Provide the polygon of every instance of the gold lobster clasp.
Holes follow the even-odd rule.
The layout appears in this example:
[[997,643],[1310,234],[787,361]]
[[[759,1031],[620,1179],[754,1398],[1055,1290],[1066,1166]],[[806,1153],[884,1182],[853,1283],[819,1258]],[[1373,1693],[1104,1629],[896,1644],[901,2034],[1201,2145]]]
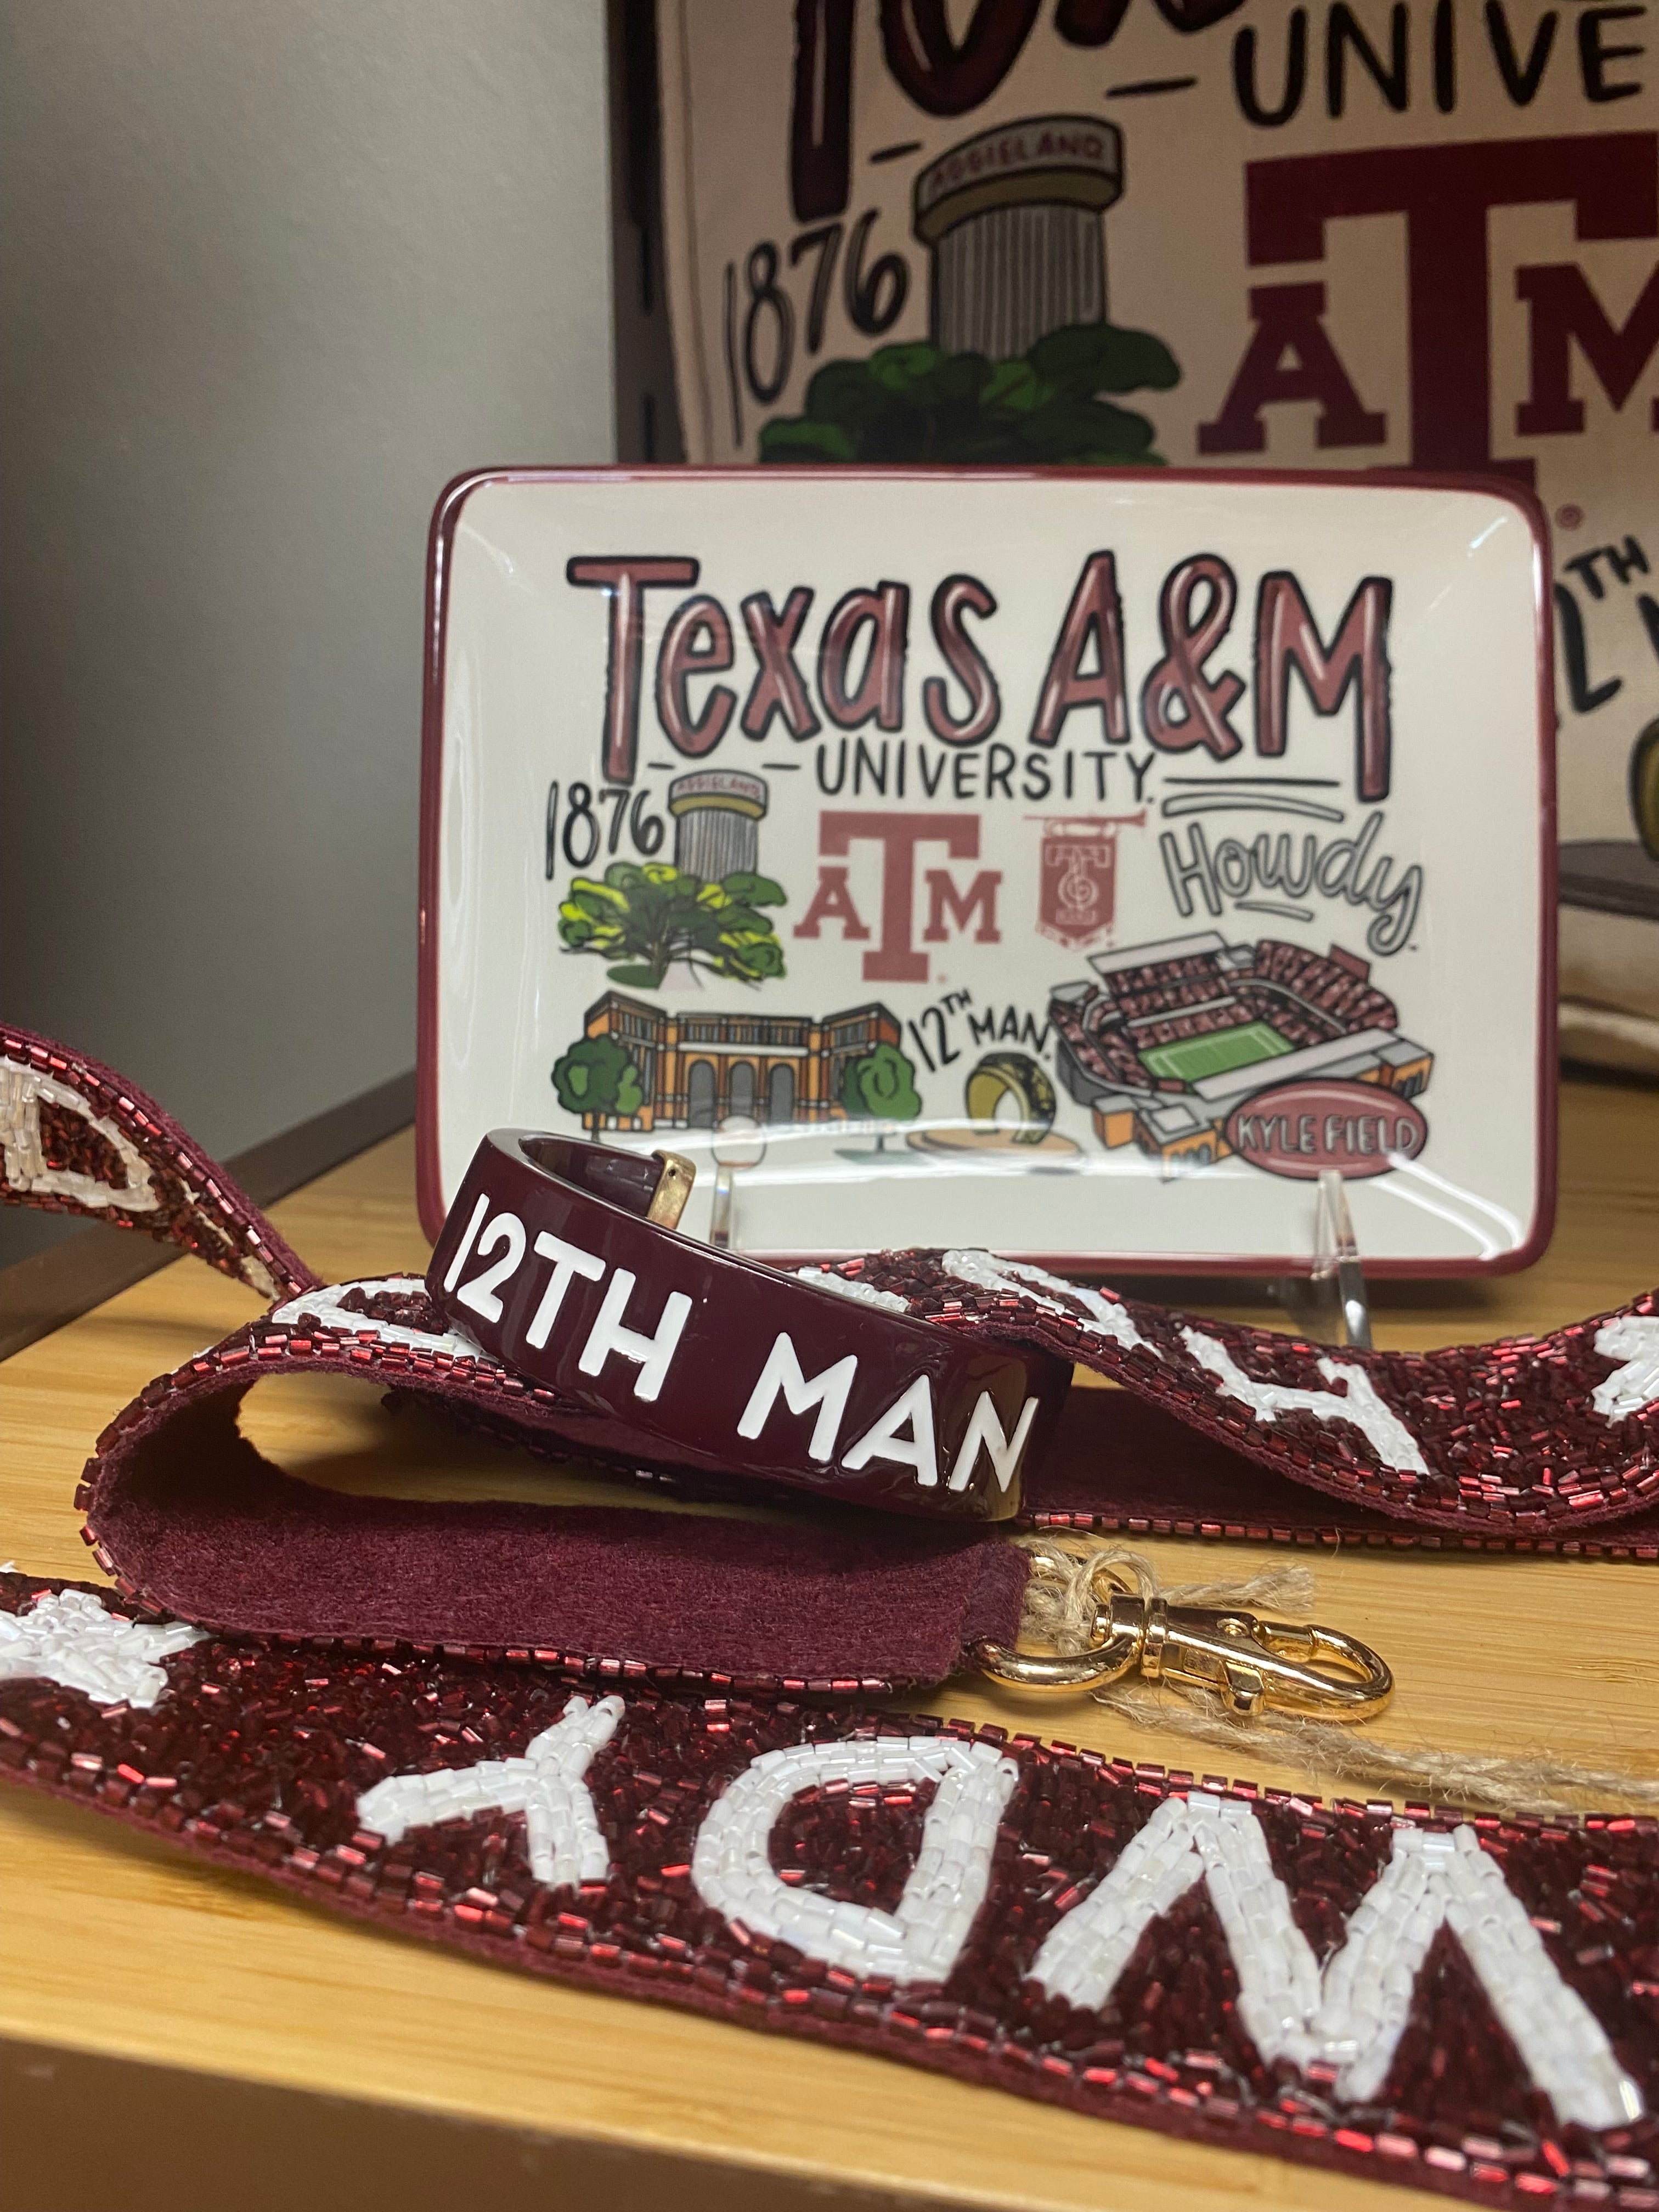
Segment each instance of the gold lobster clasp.
[[[1247,1718],[1267,1705],[1314,1717],[1352,1723],[1371,1717],[1384,1706],[1394,1688],[1390,1670],[1380,1656],[1356,1639],[1323,1626],[1267,1620],[1237,1607],[1173,1605],[1158,1596],[1144,1596],[1124,1588],[1112,1564],[1103,1561],[1090,1580],[1097,1604],[1091,1642],[1079,1652],[1034,1653],[982,1640],[971,1655],[988,1677],[1011,1686],[1085,1693],[1107,1687],[1138,1671],[1147,1682],[1162,1680],[1216,1694],[1231,1714]],[[1076,1571],[1075,1559],[1036,1554],[1033,1572]]]

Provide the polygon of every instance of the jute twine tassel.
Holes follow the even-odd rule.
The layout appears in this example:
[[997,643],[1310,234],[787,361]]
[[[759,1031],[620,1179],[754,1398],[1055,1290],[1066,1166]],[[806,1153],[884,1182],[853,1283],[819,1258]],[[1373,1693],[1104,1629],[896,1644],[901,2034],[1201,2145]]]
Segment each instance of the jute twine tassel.
[[[1272,1756],[1346,1784],[1379,1789],[1441,1807],[1577,1817],[1588,1809],[1659,1811],[1659,1781],[1537,1753],[1517,1757],[1397,1747],[1378,1740],[1365,1726],[1333,1724],[1269,1707],[1245,1721],[1228,1716],[1218,1699],[1183,1686],[1176,1692],[1130,1678],[1091,1693],[1136,1727],[1170,1731],[1235,1753],[1246,1746],[1271,1747]],[[1098,1600],[1091,1578],[1107,1566],[1132,1581],[1140,1598],[1163,1597],[1170,1604],[1251,1609],[1285,1618],[1307,1619],[1314,1607],[1315,1578],[1302,1565],[1279,1565],[1237,1581],[1165,1585],[1146,1555],[1102,1540],[1043,1535],[1015,1539],[1025,1548],[1072,1562],[1065,1575],[1031,1576],[1026,1588],[1020,1639],[1066,1653],[1085,1650],[1091,1642]]]

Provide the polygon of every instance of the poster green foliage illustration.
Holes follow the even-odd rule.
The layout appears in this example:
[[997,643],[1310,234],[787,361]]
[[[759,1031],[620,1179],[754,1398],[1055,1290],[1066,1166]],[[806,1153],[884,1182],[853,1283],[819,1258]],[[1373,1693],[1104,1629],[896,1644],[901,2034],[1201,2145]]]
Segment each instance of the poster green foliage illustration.
[[950,354],[925,341],[885,346],[862,360],[833,361],[817,371],[808,386],[805,414],[770,420],[760,433],[762,461],[793,463],[915,461],[958,464],[1161,465],[1149,420],[1101,395],[1172,388],[1180,380],[1180,368],[1170,349],[1152,334],[1101,322],[1071,325],[1046,333],[1019,358],[994,362],[978,352]]

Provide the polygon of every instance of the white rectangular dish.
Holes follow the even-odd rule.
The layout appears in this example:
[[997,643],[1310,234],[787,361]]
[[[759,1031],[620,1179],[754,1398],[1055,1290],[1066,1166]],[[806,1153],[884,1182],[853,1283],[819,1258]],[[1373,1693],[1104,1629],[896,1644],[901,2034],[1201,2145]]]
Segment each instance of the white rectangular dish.
[[[453,485],[434,519],[423,785],[420,1161],[422,1218],[434,1230],[482,1132],[503,1123],[579,1130],[624,1146],[737,1162],[737,1241],[767,1257],[801,1259],[894,1245],[980,1244],[1075,1270],[1306,1268],[1321,1168],[1342,1172],[1365,1261],[1378,1274],[1492,1273],[1526,1265],[1547,1243],[1554,1198],[1553,713],[1541,526],[1528,495],[1498,483],[1152,472],[766,469],[493,471]],[[684,1225],[707,1231],[708,1176]]]

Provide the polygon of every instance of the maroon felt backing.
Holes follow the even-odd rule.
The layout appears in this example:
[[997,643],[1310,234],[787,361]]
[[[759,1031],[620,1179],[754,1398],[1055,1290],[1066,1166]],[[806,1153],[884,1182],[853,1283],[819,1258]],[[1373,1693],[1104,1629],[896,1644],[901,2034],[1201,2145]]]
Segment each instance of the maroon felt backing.
[[[1014,1640],[1028,1561],[1011,1546],[982,1543],[959,1525],[836,1511],[803,1512],[787,1525],[639,1509],[544,1506],[495,1500],[425,1503],[321,1490],[282,1473],[239,1433],[236,1413],[250,1380],[244,1361],[223,1366],[205,1357],[148,1405],[130,1408],[104,1440],[89,1501],[98,1557],[144,1603],[216,1629],[320,1638],[373,1637],[507,1650],[683,1675],[847,1690],[943,1680],[979,1638]],[[322,1346],[303,1363],[311,1370],[362,1371]]]

